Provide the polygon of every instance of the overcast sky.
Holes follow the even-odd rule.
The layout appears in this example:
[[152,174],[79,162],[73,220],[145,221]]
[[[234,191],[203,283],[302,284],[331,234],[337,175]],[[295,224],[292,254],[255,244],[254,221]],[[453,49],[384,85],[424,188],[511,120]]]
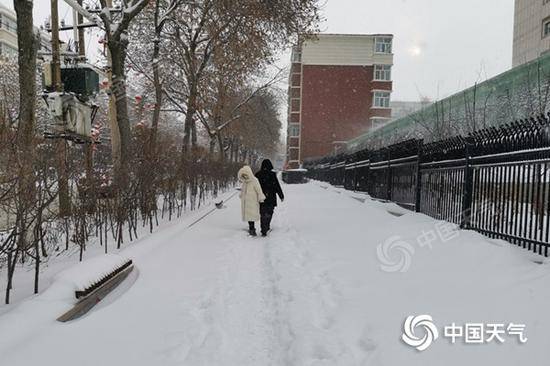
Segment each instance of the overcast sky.
[[[391,33],[395,35],[394,52],[395,56],[393,100],[418,100],[420,95],[436,99],[444,97],[511,68],[514,0],[327,0],[323,12],[326,19],[321,30],[332,33]],[[49,0],[35,0],[35,22],[40,25],[49,14]],[[60,18],[65,18],[71,24],[72,15],[60,0]],[[12,7],[12,0],[0,0],[2,4]],[[96,44],[94,39],[89,45]]]
[[433,99],[444,97],[509,69],[512,63],[512,51],[514,0],[328,0],[324,10],[326,21],[322,30],[332,33],[391,33],[395,35],[394,45],[393,100],[418,100],[420,95],[427,96]]

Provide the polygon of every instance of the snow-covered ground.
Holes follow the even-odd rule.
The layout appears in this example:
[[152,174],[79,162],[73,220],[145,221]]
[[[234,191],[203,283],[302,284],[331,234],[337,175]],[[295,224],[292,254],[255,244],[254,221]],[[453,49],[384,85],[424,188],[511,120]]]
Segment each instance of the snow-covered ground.
[[[283,185],[287,199],[276,211],[272,234],[267,238],[249,238],[241,221],[238,197],[189,229],[190,218],[173,223],[117,253],[134,261],[137,270],[117,290],[85,317],[69,323],[59,323],[54,320],[70,305],[55,277],[48,289],[37,296],[24,301],[0,315],[0,359],[2,365],[194,365],[345,365],[547,365],[550,359],[550,263],[501,241],[489,240],[476,233],[458,231],[453,227],[393,205],[372,201],[367,197],[313,182],[305,185]],[[467,344],[461,339],[455,345],[443,335],[443,326],[457,323],[523,324],[527,342],[522,344],[512,335],[504,335],[505,343]],[[439,337],[426,351],[420,352],[402,342],[403,324],[408,315],[431,315],[439,331]],[[422,327],[415,329],[415,335],[423,338]]]

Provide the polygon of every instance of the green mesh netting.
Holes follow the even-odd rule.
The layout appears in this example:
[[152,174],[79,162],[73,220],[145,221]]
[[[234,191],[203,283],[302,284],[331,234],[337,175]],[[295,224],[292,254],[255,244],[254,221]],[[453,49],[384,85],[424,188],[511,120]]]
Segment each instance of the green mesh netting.
[[412,138],[422,138],[427,142],[435,141],[458,135],[464,135],[476,130],[492,126],[500,125],[548,112],[550,104],[550,53],[532,62],[522,65],[435,103],[415,113],[394,121],[379,129],[365,134],[350,141],[347,145],[347,152],[353,152],[367,148],[376,149]]

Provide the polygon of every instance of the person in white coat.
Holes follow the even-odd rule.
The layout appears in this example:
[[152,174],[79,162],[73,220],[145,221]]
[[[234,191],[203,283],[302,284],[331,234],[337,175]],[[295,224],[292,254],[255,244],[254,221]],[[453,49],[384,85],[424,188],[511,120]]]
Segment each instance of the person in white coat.
[[256,236],[255,222],[260,220],[260,203],[266,199],[258,180],[249,166],[245,166],[238,171],[238,179],[242,184],[240,193],[242,217],[242,220],[248,222],[249,226],[249,235]]

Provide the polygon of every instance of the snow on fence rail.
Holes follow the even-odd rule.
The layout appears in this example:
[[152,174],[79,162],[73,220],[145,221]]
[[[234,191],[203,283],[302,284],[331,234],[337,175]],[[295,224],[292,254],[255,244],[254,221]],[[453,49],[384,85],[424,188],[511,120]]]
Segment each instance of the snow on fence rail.
[[66,283],[68,288],[73,288],[76,302],[72,308],[57,319],[58,321],[65,322],[78,318],[86,313],[106,296],[111,291],[122,282],[133,269],[133,264],[132,260],[116,255],[109,254],[82,262],[57,276],[56,281],[62,282]]
[[477,131],[465,137],[460,136],[427,144],[420,140],[412,139],[376,151],[363,150],[352,154],[327,157],[307,164],[309,177],[357,191],[368,192],[372,197],[395,202],[402,206],[436,218],[460,224],[462,228],[475,230],[493,238],[503,239],[548,257],[550,244],[550,119],[546,114],[534,118],[518,121],[499,127],[493,127]]

